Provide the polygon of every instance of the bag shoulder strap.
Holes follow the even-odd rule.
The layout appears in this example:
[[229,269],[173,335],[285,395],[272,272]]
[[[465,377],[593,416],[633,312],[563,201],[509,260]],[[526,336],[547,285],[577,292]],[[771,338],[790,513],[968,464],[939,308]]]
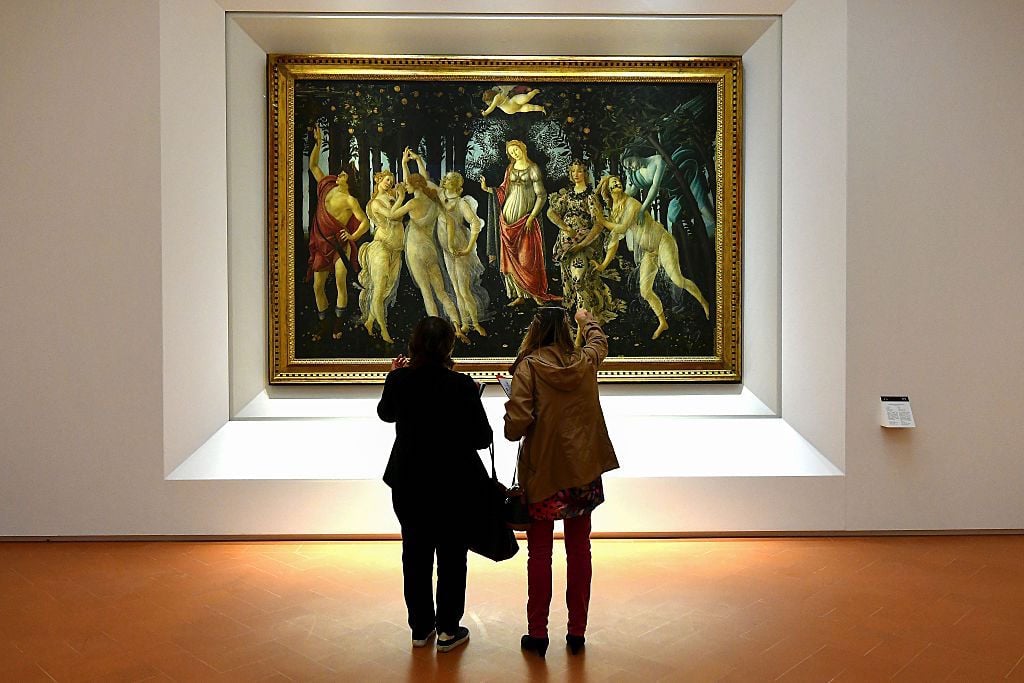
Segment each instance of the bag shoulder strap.
[[494,445],[493,440],[488,446],[491,464],[491,478],[496,481],[497,481],[496,471],[495,466],[495,462]]
[[[518,464],[523,448],[523,440],[521,439],[518,444],[517,452],[511,487],[513,488],[518,486]],[[496,481],[498,481],[496,473],[495,460],[494,445],[493,440],[488,447],[491,465],[491,478]]]
[[512,488],[519,486],[518,475],[518,463],[521,456],[522,451],[523,447],[523,439],[520,439],[518,446],[515,464],[512,481]]

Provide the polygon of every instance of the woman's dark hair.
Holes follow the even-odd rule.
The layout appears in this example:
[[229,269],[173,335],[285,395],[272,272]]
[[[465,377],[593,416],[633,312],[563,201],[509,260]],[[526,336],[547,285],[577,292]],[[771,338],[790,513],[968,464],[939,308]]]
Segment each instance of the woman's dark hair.
[[411,367],[440,366],[451,369],[454,364],[451,355],[455,341],[455,330],[450,322],[442,318],[434,316],[429,316],[420,320],[416,325],[413,330],[409,345],[410,363]]
[[574,343],[568,320],[567,310],[559,306],[541,306],[537,311],[522,341],[518,355],[508,372],[513,374],[522,360],[533,351],[544,346],[555,345],[570,353],[574,350]]

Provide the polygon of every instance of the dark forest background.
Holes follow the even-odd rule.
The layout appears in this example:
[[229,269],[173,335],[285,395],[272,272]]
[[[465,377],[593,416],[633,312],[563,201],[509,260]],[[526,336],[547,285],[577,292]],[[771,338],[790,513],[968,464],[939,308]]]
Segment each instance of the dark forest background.
[[[477,198],[481,218],[486,220],[488,195],[481,190],[478,179],[483,174],[491,187],[500,184],[506,167],[505,140],[518,139],[526,142],[531,159],[541,167],[548,195],[570,186],[568,165],[577,158],[589,167],[592,188],[604,173],[619,174],[624,151],[634,149],[671,160],[684,149],[716,199],[715,176],[716,101],[714,84],[676,84],[549,82],[517,85],[523,90],[540,89],[531,103],[544,105],[547,111],[507,114],[498,109],[484,118],[482,93],[495,85],[488,82],[296,80],[295,86],[295,147],[307,160],[313,146],[313,128],[318,125],[325,131],[324,155],[330,173],[349,172],[351,192],[364,208],[370,196],[373,174],[387,167],[400,179],[400,160],[407,145],[421,154],[434,183],[452,169],[465,176],[464,194]],[[405,351],[412,327],[425,313],[420,294],[403,262],[396,302],[387,314],[394,345],[369,337],[362,327],[355,278],[349,275],[349,300],[342,339],[312,339],[317,319],[311,283],[304,283],[308,254],[302,223],[309,224],[316,204],[315,181],[301,158],[295,160],[296,216],[295,234],[296,354],[298,358],[388,358]],[[626,301],[627,309],[604,327],[610,338],[610,356],[641,357],[704,356],[713,354],[715,317],[708,321],[696,301],[676,288],[660,272],[654,289],[664,303],[670,327],[657,341],[649,339],[658,321],[639,293],[636,265],[623,241],[616,258],[622,280],[608,282],[615,296]],[[488,337],[471,334],[471,345],[457,344],[455,356],[465,358],[507,358],[513,356],[533,314],[534,304],[509,309],[497,264],[488,264],[483,235],[477,245],[485,270],[482,283],[492,297],[485,321]],[[671,162],[664,186],[651,208],[664,226],[668,226],[669,187],[681,201],[684,225],[673,228],[680,243],[684,231],[702,238],[713,255],[714,232],[704,222],[688,183],[682,181],[677,165]],[[541,214],[550,292],[561,294],[559,267],[550,259],[557,228],[546,219],[546,205]],[[715,274],[689,264],[685,244],[680,244],[680,265],[713,303]],[[304,186],[308,213],[302,217]],[[327,293],[334,300],[333,275]]]

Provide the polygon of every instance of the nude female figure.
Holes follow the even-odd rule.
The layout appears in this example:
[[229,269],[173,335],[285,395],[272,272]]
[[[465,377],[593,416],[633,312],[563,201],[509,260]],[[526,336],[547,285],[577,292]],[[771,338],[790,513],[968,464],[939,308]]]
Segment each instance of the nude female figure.
[[585,240],[573,247],[572,251],[579,251],[585,248],[606,228],[611,233],[605,257],[602,263],[593,263],[596,270],[603,271],[609,265],[617,253],[618,245],[627,232],[632,232],[634,257],[640,269],[640,293],[657,317],[659,324],[651,338],[656,339],[669,327],[660,298],[653,291],[654,279],[659,269],[664,268],[672,282],[692,295],[701,305],[707,318],[710,312],[708,303],[696,285],[682,274],[679,264],[678,248],[675,241],[662,224],[655,220],[651,213],[641,212],[642,204],[624,192],[621,179],[616,176],[604,176],[598,187],[598,194],[610,205],[609,218],[595,217],[595,225]]

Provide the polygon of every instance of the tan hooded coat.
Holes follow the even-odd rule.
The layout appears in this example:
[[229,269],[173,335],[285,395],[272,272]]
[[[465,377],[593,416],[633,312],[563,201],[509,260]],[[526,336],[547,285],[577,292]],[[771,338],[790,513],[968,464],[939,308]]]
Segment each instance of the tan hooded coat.
[[608,352],[607,338],[596,321],[591,319],[584,326],[585,343],[581,349],[568,353],[554,346],[541,347],[528,355],[516,368],[506,409],[504,434],[509,441],[525,438],[518,466],[518,477],[530,503],[538,502],[563,489],[586,485],[605,472],[619,467],[607,430],[599,399],[596,371]]

